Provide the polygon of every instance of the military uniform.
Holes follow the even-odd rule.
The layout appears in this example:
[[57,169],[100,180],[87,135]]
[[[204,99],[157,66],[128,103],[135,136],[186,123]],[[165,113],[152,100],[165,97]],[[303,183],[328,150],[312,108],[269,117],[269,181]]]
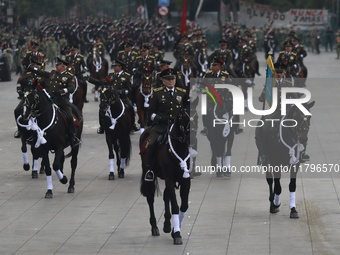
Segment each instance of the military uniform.
[[123,60],[126,65],[125,69],[128,73],[132,74],[133,67],[134,63],[138,56],[138,55],[135,51],[131,50],[130,52],[127,52],[124,50],[118,52],[117,58]]
[[[147,115],[149,122],[151,125],[150,134],[148,138],[147,165],[150,171],[146,174],[146,180],[151,180],[154,178],[153,173],[149,174],[153,167],[154,154],[156,149],[156,141],[159,136],[163,134],[168,130],[169,124],[173,123],[177,115],[181,109],[184,101],[187,100],[186,91],[185,89],[173,87],[170,94],[168,87],[163,86],[158,88],[154,89],[154,93],[151,97],[150,104]],[[162,78],[169,76],[175,77],[176,71],[170,68],[163,71],[161,75]]]
[[73,66],[74,70],[74,74],[78,80],[79,81],[80,81],[83,87],[83,100],[84,102],[88,102],[87,98],[86,100],[87,92],[87,83],[83,76],[83,70],[88,70],[86,65],[85,63],[84,56],[78,53],[74,54],[74,55],[70,53],[66,55],[66,61],[70,63]]
[[[67,70],[61,73],[60,73],[55,70],[50,71],[52,72],[47,72],[33,67],[29,67],[29,70],[37,74],[43,78],[47,78],[46,90],[51,97],[54,103],[58,106],[66,113],[68,122],[68,127],[70,142],[72,147],[75,146],[75,142],[79,142],[75,136],[75,129],[73,120],[72,107],[69,101],[69,94],[75,92],[75,80],[74,75]],[[62,64],[66,67],[69,63],[57,57],[57,65]]]
[[278,63],[282,63],[286,65],[287,65],[286,76],[286,78],[289,78],[296,75],[296,74],[298,67],[297,57],[295,53],[294,52],[281,51],[279,54],[278,58],[276,62]]
[[45,68],[45,54],[39,51],[37,52],[28,51],[24,57],[22,61],[22,65],[26,70],[31,63],[32,61],[32,59],[38,62],[43,63],[42,66],[43,71]]

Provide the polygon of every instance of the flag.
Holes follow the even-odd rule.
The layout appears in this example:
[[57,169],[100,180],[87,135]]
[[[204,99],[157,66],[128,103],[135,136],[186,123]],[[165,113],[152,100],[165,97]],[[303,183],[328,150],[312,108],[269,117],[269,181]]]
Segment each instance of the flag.
[[186,23],[187,7],[187,0],[184,0],[183,4],[182,15],[181,22],[181,26],[180,33],[181,31],[181,36],[185,36],[183,35],[185,34],[187,29],[186,27]]
[[265,89],[265,93],[268,104],[269,104],[270,107],[272,103],[272,89],[274,85],[275,87],[275,78],[274,80],[275,74],[275,70],[273,62],[272,57],[269,55],[266,61],[267,65],[266,76]]

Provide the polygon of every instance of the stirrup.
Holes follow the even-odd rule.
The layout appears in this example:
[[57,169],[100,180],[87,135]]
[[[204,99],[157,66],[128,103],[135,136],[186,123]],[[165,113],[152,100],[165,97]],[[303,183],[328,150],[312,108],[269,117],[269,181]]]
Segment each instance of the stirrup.
[[152,170],[148,170],[145,175],[144,180],[145,181],[149,181],[149,182],[154,180],[154,172]]

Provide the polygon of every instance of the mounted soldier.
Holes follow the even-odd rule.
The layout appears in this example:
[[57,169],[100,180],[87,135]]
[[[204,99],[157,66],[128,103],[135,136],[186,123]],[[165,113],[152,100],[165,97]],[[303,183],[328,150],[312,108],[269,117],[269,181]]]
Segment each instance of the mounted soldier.
[[70,53],[66,55],[66,61],[70,63],[73,67],[74,69],[75,75],[79,83],[82,85],[83,89],[83,99],[84,103],[88,103],[89,102],[86,97],[87,95],[87,83],[83,76],[83,73],[88,71],[88,69],[85,63],[84,56],[78,53],[78,45],[74,45],[70,47]]
[[[157,63],[159,70],[160,71],[155,73],[154,81],[154,87],[156,88],[164,86],[161,78],[161,74],[163,70],[169,69],[172,62],[167,60],[163,60],[165,59],[162,60],[158,62]],[[175,86],[177,87],[184,88],[182,77],[180,73],[177,73],[176,78],[176,82]]]
[[71,103],[69,101],[69,94],[74,92],[75,88],[75,82],[74,75],[67,71],[68,62],[57,57],[56,65],[56,69],[49,72],[43,71],[36,67],[30,66],[28,70],[46,79],[46,83],[45,85],[46,89],[54,103],[59,107],[65,112],[68,126],[68,133],[70,144],[72,148],[80,144],[80,140],[76,137],[75,130],[74,122]]
[[285,43],[284,47],[284,51],[279,52],[279,55],[277,60],[276,63],[287,65],[287,68],[285,72],[285,77],[288,78],[294,77],[297,75],[298,71],[298,62],[296,53],[292,52],[293,46],[293,45],[290,40],[287,40]]
[[33,60],[37,62],[42,63],[42,69],[45,70],[45,66],[46,58],[44,53],[40,51],[40,47],[39,43],[35,42],[32,42],[31,46],[31,50],[26,52],[26,54],[22,60],[22,64],[25,69],[27,69],[30,64],[32,63],[32,59]]
[[164,135],[168,130],[170,124],[172,124],[175,118],[179,112],[182,107],[182,105],[186,99],[185,98],[186,90],[184,89],[175,87],[177,71],[171,68],[169,68],[161,72],[161,77],[163,84],[163,86],[155,89],[151,99],[149,108],[148,113],[148,118],[151,124],[150,134],[148,138],[147,162],[147,166],[148,170],[145,176],[145,181],[153,181],[155,176],[153,171],[154,163],[155,152],[157,148],[156,142],[159,136]]

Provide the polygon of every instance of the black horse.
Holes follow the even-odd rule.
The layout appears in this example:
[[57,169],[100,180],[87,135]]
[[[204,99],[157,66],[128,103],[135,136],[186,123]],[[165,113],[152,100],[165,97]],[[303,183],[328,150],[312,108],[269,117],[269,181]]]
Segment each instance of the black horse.
[[[271,122],[264,121],[263,127],[256,127],[256,144],[259,151],[259,155],[258,162],[262,164],[266,171],[266,179],[269,186],[270,213],[275,213],[279,212],[281,188],[280,180],[282,170],[290,171],[290,181],[289,185],[290,197],[290,218],[299,218],[295,203],[296,179],[297,173],[299,170],[299,166],[302,161],[301,157],[305,150],[307,143],[311,116],[305,116],[296,106],[292,106],[286,116],[281,116],[281,122],[285,120],[285,125],[278,123],[273,128]],[[308,109],[312,108],[315,102],[305,104],[305,108]],[[269,116],[268,118],[273,118],[273,116]],[[274,183],[274,191],[273,188],[273,181]]]
[[[218,92],[221,98],[221,102],[217,100],[216,104],[211,104],[208,106],[206,118],[207,135],[210,145],[212,151],[211,162],[211,166],[215,167],[217,177],[222,177],[223,175],[226,177],[230,177],[231,152],[234,139],[235,127],[232,122],[233,117],[232,112],[232,107],[233,99],[231,93],[228,89],[217,89]],[[227,145],[227,151],[226,148],[226,143]]]
[[124,169],[128,164],[130,159],[131,153],[131,146],[130,131],[133,125],[131,111],[128,106],[124,104],[122,100],[119,97],[117,90],[112,86],[104,86],[101,91],[100,98],[100,110],[105,112],[105,118],[103,122],[103,127],[105,132],[106,140],[109,152],[109,163],[110,167],[109,180],[114,180],[114,155],[113,148],[116,155],[116,162],[118,169],[118,178],[124,178]]
[[[31,123],[21,123],[22,119],[27,113],[29,104],[27,96],[35,89],[31,87],[23,92],[23,96],[18,105],[14,111],[14,114],[20,136],[21,142],[21,148],[23,160],[23,168],[25,171],[29,171],[30,167],[27,150],[27,144],[32,144],[33,140],[32,139],[36,131],[31,130]],[[41,156],[39,149],[34,147],[36,146],[31,146],[31,152],[33,157],[32,174],[32,180],[38,178],[38,160]],[[42,162],[40,170],[40,174],[44,173],[44,167]]]
[[[164,218],[165,216],[163,231],[166,233],[171,233],[175,245],[182,244],[182,238],[180,232],[180,227],[185,216],[188,206],[188,200],[191,182],[190,174],[188,168],[189,159],[190,155],[189,151],[190,141],[190,129],[191,123],[198,119],[190,117],[190,104],[186,103],[185,107],[181,109],[174,122],[169,128],[168,133],[163,136],[160,143],[157,144],[158,148],[155,157],[156,161],[154,171],[154,175],[165,181],[165,189],[163,194],[163,198],[165,206]],[[157,177],[154,181],[148,181],[144,179],[147,171],[146,153],[148,144],[149,129],[146,129],[140,138],[140,151],[142,163],[141,190],[141,194],[146,197],[149,206],[151,230],[153,236],[158,236],[159,232],[154,211],[154,199],[155,193],[158,189]],[[180,190],[181,203],[180,208],[177,202],[175,190],[178,185]],[[173,226],[172,232],[170,220],[172,216]],[[170,202],[171,204],[171,214],[170,211]]]
[[[66,184],[67,182],[67,178],[63,173],[63,167],[64,159],[72,156],[71,161],[71,177],[68,189],[68,193],[74,193],[74,188],[75,182],[74,178],[77,165],[77,158],[79,150],[79,146],[73,147],[68,155],[64,156],[64,149],[70,145],[68,135],[66,118],[65,113],[60,111],[60,109],[53,104],[53,101],[45,90],[38,86],[37,89],[28,94],[26,104],[27,109],[19,122],[30,126],[29,128],[35,131],[35,137],[32,146],[39,149],[44,163],[47,180],[47,190],[45,198],[53,198],[53,188],[50,163],[48,155],[49,151],[53,151],[55,155],[53,163],[53,169],[56,173],[61,183]],[[83,125],[82,116],[75,106],[73,106],[74,117],[77,118],[76,127],[76,135],[80,141]]]

